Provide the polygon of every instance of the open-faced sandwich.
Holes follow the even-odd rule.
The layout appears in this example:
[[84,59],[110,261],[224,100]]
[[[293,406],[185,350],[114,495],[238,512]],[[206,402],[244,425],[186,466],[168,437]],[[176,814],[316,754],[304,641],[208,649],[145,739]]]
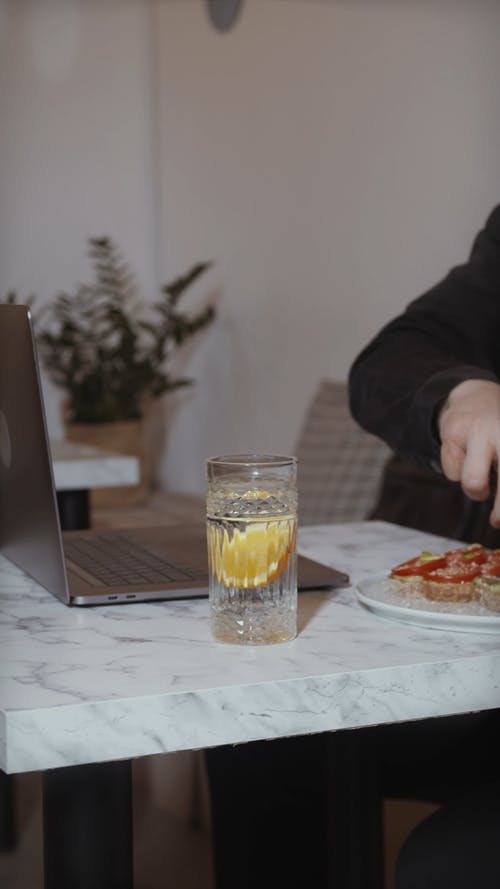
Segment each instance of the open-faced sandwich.
[[463,602],[478,601],[486,607],[500,612],[500,550],[490,551],[477,543],[440,554],[424,551],[418,556],[396,566],[388,576],[392,590],[403,596],[422,596],[430,600],[454,602]]
[[491,610],[500,611],[500,550],[487,551],[487,558],[483,564],[481,573],[477,577],[474,582],[476,593],[476,597],[480,603]]
[[423,551],[420,555],[410,559],[400,564],[393,568],[389,576],[390,587],[395,592],[403,596],[423,596],[424,592],[425,580],[426,574],[445,565],[445,556],[434,553],[430,551]]

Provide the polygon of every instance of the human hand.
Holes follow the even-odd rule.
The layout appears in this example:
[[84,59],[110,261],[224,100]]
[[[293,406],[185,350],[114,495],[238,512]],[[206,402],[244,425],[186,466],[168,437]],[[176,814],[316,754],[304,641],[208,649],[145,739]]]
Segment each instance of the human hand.
[[492,492],[495,496],[490,522],[495,527],[500,527],[500,487],[497,479],[495,491],[491,492],[491,473],[500,461],[500,385],[492,381],[470,379],[458,384],[451,392],[438,417],[438,425],[441,442],[441,462],[444,473],[449,480],[460,482],[465,495],[474,500],[485,500]]

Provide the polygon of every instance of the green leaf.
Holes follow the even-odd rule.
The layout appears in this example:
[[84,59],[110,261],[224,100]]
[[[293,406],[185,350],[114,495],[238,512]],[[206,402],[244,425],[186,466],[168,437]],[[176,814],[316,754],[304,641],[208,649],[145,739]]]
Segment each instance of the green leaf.
[[[161,287],[162,298],[155,302],[147,302],[139,298],[136,282],[120,251],[109,236],[88,238],[88,251],[93,273],[92,282],[77,285],[73,292],[60,291],[50,303],[43,305],[35,321],[38,346],[42,363],[52,381],[66,392],[70,417],[73,421],[95,423],[141,417],[144,403],[169,391],[192,384],[192,380],[183,377],[175,378],[169,370],[169,365],[179,347],[188,339],[213,322],[217,315],[212,303],[197,312],[185,313],[179,310],[178,303],[183,293],[212,266],[211,262],[197,263],[183,275]],[[10,291],[4,301],[18,302],[16,291]],[[29,305],[35,297],[29,297]]]

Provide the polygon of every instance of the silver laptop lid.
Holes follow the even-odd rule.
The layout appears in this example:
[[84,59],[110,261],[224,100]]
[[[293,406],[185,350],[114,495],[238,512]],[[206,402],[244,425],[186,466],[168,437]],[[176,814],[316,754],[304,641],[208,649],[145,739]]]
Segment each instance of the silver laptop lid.
[[69,602],[68,589],[52,467],[31,316],[28,307],[21,305],[0,304],[0,551],[64,602]]

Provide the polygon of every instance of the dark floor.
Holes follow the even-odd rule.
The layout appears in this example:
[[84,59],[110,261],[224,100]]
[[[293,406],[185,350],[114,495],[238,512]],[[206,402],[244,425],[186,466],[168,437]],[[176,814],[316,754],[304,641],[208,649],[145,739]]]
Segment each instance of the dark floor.
[[[137,761],[134,765],[134,825],[135,889],[214,889],[210,832],[206,817],[200,817],[201,825],[193,828],[184,811],[182,821],[156,802],[148,792],[148,782],[145,778],[145,761]],[[15,792],[19,833],[18,847],[13,852],[0,854],[0,886],[4,889],[42,889],[40,780],[39,775],[32,773],[15,777]],[[422,803],[391,802],[386,803],[386,856],[387,864],[386,889],[393,889],[392,875],[395,857],[402,842],[413,826],[435,807]]]
[[[142,775],[134,775],[135,814],[134,818],[135,889],[213,889],[211,845],[207,829],[189,827],[167,811],[159,808],[144,798]],[[30,774],[15,776],[15,794],[19,833],[19,843],[13,852],[0,854],[0,888],[5,889],[43,889],[42,867],[41,788],[39,774]]]

